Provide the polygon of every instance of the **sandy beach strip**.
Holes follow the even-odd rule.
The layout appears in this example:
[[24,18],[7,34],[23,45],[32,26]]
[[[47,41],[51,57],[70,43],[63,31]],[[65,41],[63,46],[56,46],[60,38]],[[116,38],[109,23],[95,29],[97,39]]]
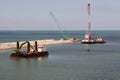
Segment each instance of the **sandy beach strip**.
[[[37,40],[29,41],[32,46],[36,45],[35,44],[35,41],[39,42],[38,43],[38,47],[42,45],[46,46],[49,45],[62,44],[74,43],[73,42],[72,40],[59,40],[49,39],[47,40]],[[0,43],[0,50],[14,49],[16,49],[16,42],[9,42],[5,43]],[[19,43],[20,45],[24,42],[26,41],[20,41]],[[27,44],[26,44],[22,47],[27,47]]]

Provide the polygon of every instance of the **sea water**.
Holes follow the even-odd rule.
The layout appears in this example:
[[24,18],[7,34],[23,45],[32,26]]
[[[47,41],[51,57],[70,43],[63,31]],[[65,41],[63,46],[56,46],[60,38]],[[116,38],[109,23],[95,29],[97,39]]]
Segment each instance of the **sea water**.
[[[81,44],[80,42],[68,44],[52,45],[46,46],[47,50],[49,51],[49,55],[48,57],[30,58],[22,58],[16,59],[10,58],[11,50],[8,50],[0,51],[0,79],[3,80],[120,80],[120,35],[120,31],[114,31],[110,30],[112,31],[92,31],[94,38],[99,37],[99,36],[104,38],[107,42],[108,43],[102,44],[89,45],[90,49],[89,53],[86,49],[86,45]],[[60,32],[58,31],[0,31],[0,42],[9,42],[31,40],[50,39],[54,39],[59,40],[57,39],[63,38]],[[81,39],[84,38],[85,31],[65,31],[65,34],[74,37]]]

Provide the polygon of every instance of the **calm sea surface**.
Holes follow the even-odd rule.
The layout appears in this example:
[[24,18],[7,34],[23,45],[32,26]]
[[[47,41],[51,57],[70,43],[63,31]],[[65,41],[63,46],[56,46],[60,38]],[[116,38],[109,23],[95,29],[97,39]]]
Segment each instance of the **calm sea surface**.
[[[102,36],[107,42],[106,44],[100,44],[90,45],[91,51],[89,52],[86,51],[86,45],[80,44],[80,42],[69,44],[56,45],[46,46],[46,47],[49,52],[49,56],[48,57],[40,58],[42,57],[36,58],[30,58],[24,59],[26,58],[14,59],[10,58],[11,50],[1,51],[0,52],[0,80],[120,80],[120,31],[114,31],[110,30],[112,31],[94,31],[92,32],[95,38],[96,37]],[[31,40],[50,39],[58,39],[62,38],[62,37],[59,31],[0,31],[0,42],[9,42],[20,41]],[[65,31],[65,34],[70,35],[68,36],[75,37],[81,39],[84,37],[85,31]]]

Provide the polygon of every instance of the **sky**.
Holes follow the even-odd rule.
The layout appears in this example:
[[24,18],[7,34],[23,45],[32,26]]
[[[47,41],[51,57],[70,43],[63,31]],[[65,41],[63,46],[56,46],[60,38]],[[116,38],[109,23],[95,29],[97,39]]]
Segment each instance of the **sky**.
[[[88,0],[0,0],[0,30],[59,30],[55,22],[52,17],[52,16],[48,13],[53,12],[57,20],[60,25],[61,29],[66,30],[86,30],[88,22],[87,9]],[[90,0],[91,8],[91,16],[92,26],[92,30],[120,30],[120,0]]]

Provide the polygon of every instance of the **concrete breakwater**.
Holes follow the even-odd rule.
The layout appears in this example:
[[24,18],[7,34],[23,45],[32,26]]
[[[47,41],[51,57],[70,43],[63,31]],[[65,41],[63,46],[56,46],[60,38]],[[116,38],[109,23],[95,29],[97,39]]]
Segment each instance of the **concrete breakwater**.
[[[62,44],[74,43],[73,42],[72,40],[59,40],[49,39],[47,40],[39,40],[29,41],[32,46],[34,46],[34,41],[37,41],[38,43],[38,47],[42,45],[46,46],[49,45]],[[6,43],[0,43],[0,50],[12,49],[16,49],[16,42],[10,42]],[[19,41],[20,45],[24,42],[26,41],[20,41],[20,43]],[[27,45],[22,46],[25,47],[27,47]]]

